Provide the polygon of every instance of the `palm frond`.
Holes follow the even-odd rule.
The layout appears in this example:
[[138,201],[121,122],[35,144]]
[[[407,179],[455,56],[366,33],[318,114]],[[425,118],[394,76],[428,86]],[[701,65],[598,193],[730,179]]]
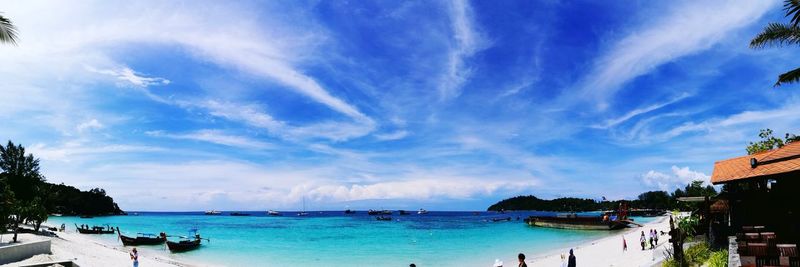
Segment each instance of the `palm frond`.
[[800,81],[800,68],[796,68],[796,69],[790,71],[782,74],[780,75],[779,76],[778,80],[774,86],[781,86],[782,84],[791,83],[795,83],[799,81]]
[[767,46],[780,45],[791,45],[800,43],[800,27],[778,23],[771,23],[766,27],[755,37],[751,40],[750,45],[751,48],[763,48]]
[[786,13],[786,17],[790,17],[791,15],[791,22],[792,26],[798,26],[799,23],[800,25],[800,0],[785,0],[784,5],[784,10]]
[[10,43],[12,44],[16,44],[18,38],[17,34],[17,30],[15,26],[11,22],[8,18],[5,17],[0,14],[0,42]]

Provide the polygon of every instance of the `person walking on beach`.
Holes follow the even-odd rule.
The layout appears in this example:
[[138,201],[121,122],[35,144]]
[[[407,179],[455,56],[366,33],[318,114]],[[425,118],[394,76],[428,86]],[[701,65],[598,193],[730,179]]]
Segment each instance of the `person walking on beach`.
[[623,234],[622,240],[623,238],[623,252],[626,252],[627,250],[627,243],[625,238]]
[[653,236],[653,231],[652,228],[649,232],[649,241],[650,249],[654,249]]
[[658,232],[655,230],[653,230],[654,240],[656,247],[658,244]]
[[642,250],[645,250],[646,240],[644,232],[645,231],[641,231],[640,241]]
[[567,267],[576,267],[576,258],[574,254],[572,249],[570,249],[569,254],[570,252],[569,260],[568,258],[568,263]]
[[136,248],[133,248],[131,253],[129,253],[130,256],[133,261],[133,267],[138,267],[138,252]]
[[527,264],[525,262],[525,255],[523,253],[519,253],[518,256],[518,258],[519,262],[518,267],[527,267]]

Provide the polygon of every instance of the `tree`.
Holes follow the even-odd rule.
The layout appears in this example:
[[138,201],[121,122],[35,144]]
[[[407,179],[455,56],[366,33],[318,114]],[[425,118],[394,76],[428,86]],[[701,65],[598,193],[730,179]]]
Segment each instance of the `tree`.
[[0,14],[0,43],[5,43],[16,44],[18,38],[17,34],[17,30],[16,28],[9,19]]
[[773,149],[780,148],[787,144],[797,141],[800,141],[800,136],[792,134],[786,133],[784,140],[774,136],[773,135],[773,131],[770,129],[761,129],[759,135],[762,140],[755,142],[750,142],[746,149],[748,154],[749,155],[756,154],[762,152],[768,151]]
[[0,145],[0,171],[0,178],[12,193],[3,201],[10,201],[12,206],[11,210],[13,215],[13,219],[12,223],[14,231],[13,241],[17,242],[17,227],[34,211],[31,207],[35,201],[45,180],[39,171],[39,160],[35,158],[32,154],[25,155],[25,150],[23,146],[14,144],[10,140],[5,147]]
[[[770,23],[758,34],[750,41],[750,47],[754,49],[760,49],[769,46],[796,45],[800,43],[800,27],[797,26],[800,24],[800,0],[785,0],[784,5],[784,10],[786,13],[786,17],[791,17],[790,23]],[[785,83],[792,83],[800,81],[800,67],[779,75],[778,79],[774,86],[779,86]]]
[[643,193],[638,196],[639,204],[646,208],[655,209],[665,210],[671,207],[672,200],[669,194],[665,191],[649,191],[644,193]]

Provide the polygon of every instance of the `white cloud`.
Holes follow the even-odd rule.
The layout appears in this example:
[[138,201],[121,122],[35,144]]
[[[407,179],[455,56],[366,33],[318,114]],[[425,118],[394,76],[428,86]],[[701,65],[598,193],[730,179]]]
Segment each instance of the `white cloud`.
[[163,149],[158,147],[137,145],[117,144],[93,145],[87,145],[83,142],[77,141],[68,142],[56,147],[52,147],[42,143],[38,143],[27,148],[29,152],[42,159],[47,160],[61,161],[68,162],[84,156],[102,154],[122,154],[134,152],[152,152],[163,151]]
[[386,141],[403,139],[409,135],[409,132],[405,130],[398,130],[398,131],[381,134],[375,134],[375,138],[382,141]]
[[206,129],[183,134],[172,134],[161,131],[149,131],[144,133],[148,135],[156,137],[163,137],[175,139],[193,140],[213,143],[228,146],[249,149],[268,149],[273,147],[270,143],[264,142],[241,136],[230,135],[218,130],[214,130]]
[[157,77],[147,77],[140,73],[137,73],[133,70],[126,66],[124,66],[116,69],[98,69],[91,67],[87,67],[87,70],[95,73],[102,74],[114,77],[119,81],[125,82],[128,84],[140,87],[145,87],[161,85],[167,85],[171,83],[168,79]]
[[104,127],[104,125],[100,123],[97,119],[92,119],[90,120],[82,123],[77,126],[76,127],[78,131],[79,132],[83,132],[87,130],[95,130],[100,129]]
[[700,172],[690,170],[689,167],[685,167],[681,168],[673,165],[671,168],[672,174],[667,174],[652,170],[646,173],[641,177],[644,184],[649,187],[669,192],[677,188],[682,188],[693,181],[702,181],[706,184],[710,184],[710,176]]
[[468,79],[471,75],[472,70],[467,65],[467,60],[476,53],[488,47],[488,42],[476,28],[473,19],[472,9],[467,0],[454,0],[449,3],[448,9],[451,21],[451,27],[455,43],[451,48],[448,54],[448,61],[446,66],[446,70],[439,83],[439,91],[441,99],[446,99],[459,96],[461,92],[461,87]]
[[597,101],[600,109],[606,109],[608,98],[616,92],[627,82],[673,60],[699,51],[708,49],[721,40],[731,31],[753,23],[768,10],[774,7],[777,1],[687,1],[684,5],[670,11],[665,17],[634,31],[617,42],[596,61],[593,68],[581,82],[583,100]]
[[691,96],[687,93],[684,93],[679,96],[665,102],[661,103],[657,103],[646,107],[640,108],[635,109],[618,118],[610,119],[601,124],[591,126],[594,128],[606,129],[612,127],[629,120],[632,118],[642,114],[648,113],[653,111],[664,107],[682,100]]

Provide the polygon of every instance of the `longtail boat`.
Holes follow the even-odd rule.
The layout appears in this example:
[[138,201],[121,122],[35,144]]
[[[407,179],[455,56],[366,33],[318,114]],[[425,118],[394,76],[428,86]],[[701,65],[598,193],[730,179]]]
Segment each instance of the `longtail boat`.
[[199,248],[201,244],[201,238],[199,234],[196,234],[193,240],[185,239],[187,240],[181,240],[177,242],[170,241],[166,241],[168,249],[172,252],[183,252],[193,250]]
[[117,227],[118,238],[119,237],[124,246],[128,246],[151,245],[159,245],[165,242],[167,237],[165,233],[161,232],[159,235],[151,234],[138,233],[136,237],[123,236]]
[[92,226],[91,229],[88,225],[84,225],[78,226],[76,223],[75,225],[79,233],[84,234],[111,234],[115,233],[115,229],[110,226],[102,227],[104,226]]
[[584,230],[616,230],[626,228],[632,225],[642,226],[628,218],[626,205],[622,204],[618,212],[607,212],[602,215],[596,216],[579,216],[575,213],[565,214],[559,214],[555,216],[531,216],[525,219],[525,223],[531,226],[565,229]]

